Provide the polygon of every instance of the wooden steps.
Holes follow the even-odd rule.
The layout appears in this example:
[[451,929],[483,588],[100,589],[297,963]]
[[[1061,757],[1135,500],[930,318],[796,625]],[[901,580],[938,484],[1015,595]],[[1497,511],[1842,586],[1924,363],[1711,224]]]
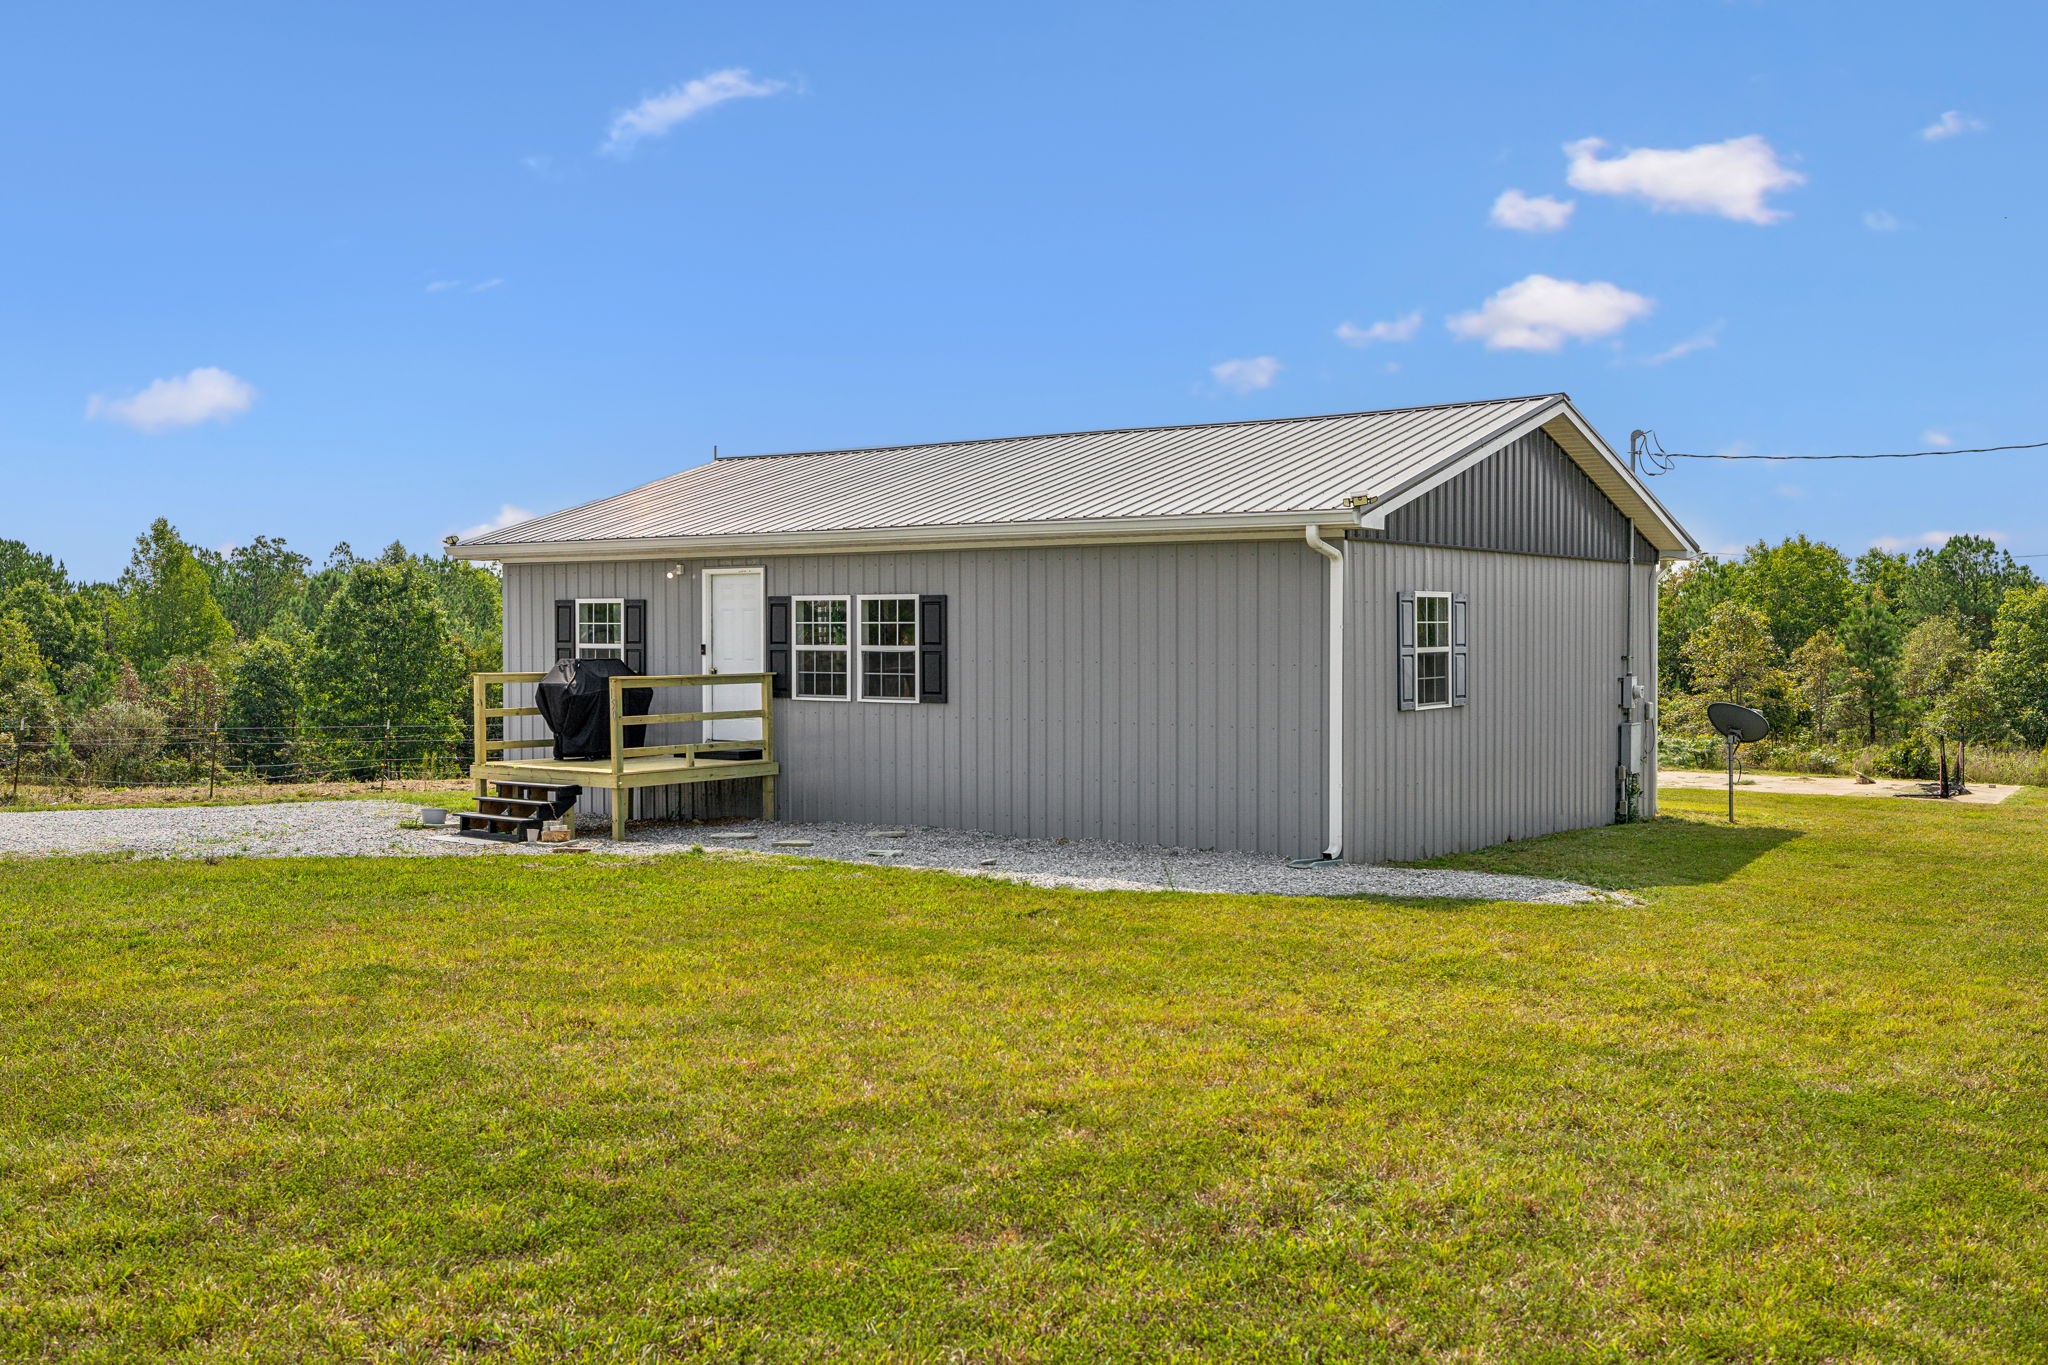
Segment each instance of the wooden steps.
[[457,833],[464,836],[506,842],[525,842],[528,830],[538,830],[544,822],[559,819],[573,809],[581,793],[581,786],[573,784],[550,784],[525,781],[494,781],[492,794],[477,797],[477,811],[456,813]]

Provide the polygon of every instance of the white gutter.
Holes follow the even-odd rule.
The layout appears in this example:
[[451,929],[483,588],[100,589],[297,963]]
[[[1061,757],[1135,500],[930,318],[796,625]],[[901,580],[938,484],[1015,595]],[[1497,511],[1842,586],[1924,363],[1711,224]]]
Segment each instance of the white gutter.
[[941,526],[863,528],[686,536],[660,536],[540,541],[461,541],[446,549],[452,558],[499,562],[582,562],[715,557],[785,553],[849,553],[1067,545],[1205,541],[1219,539],[1293,539],[1305,525],[1329,514],[1318,510],[1183,516],[1060,519],[1051,521],[964,523]]
[[1312,523],[1304,528],[1307,544],[1330,561],[1327,686],[1328,692],[1326,783],[1328,829],[1324,857],[1331,861],[1341,859],[1344,833],[1344,732],[1345,698],[1344,681],[1345,563],[1341,538],[1335,546],[1323,538],[1319,527]]

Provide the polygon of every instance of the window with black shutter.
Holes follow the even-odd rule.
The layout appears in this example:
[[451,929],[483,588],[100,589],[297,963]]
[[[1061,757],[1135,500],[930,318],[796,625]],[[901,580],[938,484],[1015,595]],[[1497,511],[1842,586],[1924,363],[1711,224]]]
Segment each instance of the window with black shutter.
[[1397,595],[1397,705],[1400,710],[1427,710],[1466,705],[1469,693],[1469,600],[1466,594],[1437,591],[1403,590]]
[[949,700],[948,599],[945,594],[889,595],[795,595],[768,599],[767,670],[776,676],[776,695],[797,699],[905,703],[944,703]]

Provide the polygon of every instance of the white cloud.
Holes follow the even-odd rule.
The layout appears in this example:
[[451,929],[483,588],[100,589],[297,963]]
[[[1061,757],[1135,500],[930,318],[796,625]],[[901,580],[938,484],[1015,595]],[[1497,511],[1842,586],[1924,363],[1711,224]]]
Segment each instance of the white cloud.
[[150,433],[212,421],[225,421],[249,409],[258,393],[250,383],[218,367],[199,367],[182,376],[154,381],[140,392],[125,398],[108,399],[96,394],[88,400],[86,418],[113,420]]
[[1931,429],[1923,432],[1922,440],[1930,447],[1948,447],[1953,445],[1953,439],[1949,434],[1936,430]]
[[1646,358],[1643,363],[1650,366],[1659,366],[1702,350],[1713,348],[1717,345],[1721,324],[1717,322],[1704,330]]
[[1764,203],[1767,194],[1806,183],[1806,176],[1782,164],[1762,135],[1752,135],[1684,149],[1635,148],[1607,160],[1596,155],[1607,143],[1596,137],[1565,144],[1568,160],[1567,180],[1574,188],[1590,193],[1630,196],[1645,200],[1657,211],[1707,213],[1756,224],[1771,224],[1788,215]]
[[1226,360],[1210,367],[1210,373],[1218,384],[1236,393],[1248,393],[1269,388],[1283,366],[1274,356],[1262,356]]
[[1978,118],[1963,115],[1958,110],[1947,110],[1934,123],[1922,129],[1919,134],[1923,140],[1931,142],[1946,140],[1967,133],[1984,131],[1989,124]]
[[1422,313],[1418,310],[1398,318],[1374,322],[1362,328],[1348,321],[1343,322],[1333,331],[1337,338],[1348,345],[1361,347],[1381,342],[1405,342],[1415,338],[1423,321]]
[[1570,339],[1589,340],[1613,334],[1651,311],[1654,301],[1608,282],[1576,282],[1534,273],[1492,295],[1477,310],[1453,315],[1446,322],[1456,337],[1483,339],[1486,348],[1554,352]]
[[[1875,548],[1895,553],[1905,550],[1924,547],[1939,548],[1956,535],[1961,533],[1945,530],[1933,530],[1912,535],[1875,537],[1871,544]],[[1971,533],[2001,544],[2010,539],[2003,531],[1988,530]]]
[[488,291],[501,286],[504,282],[503,277],[494,277],[471,285],[468,292],[475,293]]
[[458,280],[448,279],[430,281],[425,287],[425,292],[432,293],[439,293],[459,288],[462,282]]
[[463,539],[469,539],[505,528],[532,519],[536,515],[532,512],[509,503],[502,504],[497,514],[489,520],[463,530],[459,533]]
[[1877,232],[1890,232],[1899,230],[1902,224],[1893,214],[1885,210],[1878,209],[1866,211],[1862,216],[1862,222],[1866,229]]
[[1543,232],[1560,230],[1568,224],[1575,208],[1575,202],[1544,196],[1529,196],[1518,189],[1510,188],[1497,197],[1491,209],[1490,220],[1496,226],[1520,231]]
[[624,156],[643,138],[661,136],[683,121],[731,99],[772,96],[788,88],[785,82],[774,80],[755,80],[745,68],[726,68],[679,85],[616,114],[599,151],[609,155]]

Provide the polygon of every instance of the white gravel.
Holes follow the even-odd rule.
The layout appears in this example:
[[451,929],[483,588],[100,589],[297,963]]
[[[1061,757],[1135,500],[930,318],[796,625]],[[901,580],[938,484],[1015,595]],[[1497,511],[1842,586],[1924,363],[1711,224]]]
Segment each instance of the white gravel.
[[[1265,855],[1130,846],[1103,842],[1031,840],[952,830],[824,823],[639,824],[624,845],[590,837],[566,848],[641,856],[675,852],[692,847],[951,871],[1053,887],[1304,895],[1363,895],[1564,903],[1603,899],[1607,894],[1571,882],[1479,872],[1356,865],[1296,869]],[[400,830],[398,820],[417,815],[418,807],[385,801],[337,801],[226,807],[142,808],[61,812],[0,813],[0,855],[122,852],[151,857],[292,856],[461,856],[554,854],[566,846],[514,845],[437,837],[433,830]],[[803,847],[774,847],[774,841],[807,841]]]
[[[627,847],[643,854],[699,844],[706,847],[993,876],[1040,886],[1103,890],[1167,890],[1280,895],[1370,895],[1397,898],[1437,897],[1479,900],[1572,903],[1609,898],[1608,894],[1572,882],[1492,873],[1355,864],[1297,869],[1268,855],[1137,846],[1091,841],[1047,841],[943,829],[788,822],[636,826]],[[775,840],[808,840],[810,847],[776,848]]]
[[[238,855],[268,857],[342,855],[470,854],[470,847],[428,839],[426,831],[400,830],[398,820],[417,817],[420,807],[395,802],[348,800],[235,806],[131,808],[34,812],[0,812],[0,854],[127,853],[148,857],[200,858]],[[502,847],[476,842],[480,850]]]

